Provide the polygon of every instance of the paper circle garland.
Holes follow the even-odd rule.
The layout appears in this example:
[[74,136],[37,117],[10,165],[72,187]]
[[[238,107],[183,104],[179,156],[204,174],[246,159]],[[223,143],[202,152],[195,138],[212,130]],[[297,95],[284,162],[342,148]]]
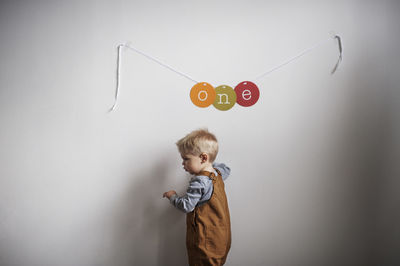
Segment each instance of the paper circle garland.
[[[126,43],[122,43],[117,46],[118,51],[117,60],[117,74],[115,100],[113,105],[109,111],[113,111],[116,107],[120,85],[120,73],[122,52],[123,48],[128,48],[142,55],[164,67],[196,83],[192,88],[190,95],[192,101],[196,106],[204,108],[212,104],[219,110],[228,110],[232,108],[236,102],[243,107],[248,107],[253,105],[259,100],[259,89],[255,84],[249,81],[244,81],[238,84],[232,92],[232,88],[226,85],[222,85],[214,89],[211,84],[204,82],[200,82],[200,83],[188,75],[173,68],[153,57]],[[339,51],[339,57],[331,73],[331,74],[335,73],[342,59],[342,44],[341,37],[336,34],[325,41],[321,41],[313,46],[305,50],[300,54],[293,57],[268,71],[263,73],[253,80],[257,80],[290,63],[320,46],[321,44],[326,43],[332,39],[332,37],[337,40]]]
[[237,103],[242,106],[246,107],[254,105],[258,100],[259,98],[259,90],[257,86],[252,82],[248,81],[244,81],[240,83],[235,87],[235,91],[238,98],[237,99]]
[[202,108],[207,107],[213,103],[215,99],[216,93],[214,87],[210,84],[205,82],[201,82],[196,84],[192,87],[192,88],[190,92],[190,97],[193,103],[197,106]]
[[212,104],[216,109],[224,111],[231,109],[236,103],[244,107],[248,107],[254,105],[258,101],[260,94],[259,90],[256,84],[252,82],[248,81],[243,81],[233,88],[227,85],[221,85],[215,88],[210,84],[206,82],[199,82],[193,86],[190,92],[190,97],[193,104],[197,106],[202,108],[210,106]]
[[216,109],[224,111],[231,109],[234,106],[236,102],[237,96],[234,90],[234,89],[229,86],[225,85],[222,85],[215,88],[216,96],[215,100],[213,104]]

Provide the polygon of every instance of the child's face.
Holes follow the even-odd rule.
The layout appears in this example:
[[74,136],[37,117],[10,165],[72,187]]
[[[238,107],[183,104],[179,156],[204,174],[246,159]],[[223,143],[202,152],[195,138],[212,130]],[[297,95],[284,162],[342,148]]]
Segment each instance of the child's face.
[[190,154],[181,154],[181,156],[183,160],[182,164],[184,169],[191,174],[196,174],[200,173],[203,169],[204,167],[202,163],[203,159],[202,161],[201,155],[197,156]]

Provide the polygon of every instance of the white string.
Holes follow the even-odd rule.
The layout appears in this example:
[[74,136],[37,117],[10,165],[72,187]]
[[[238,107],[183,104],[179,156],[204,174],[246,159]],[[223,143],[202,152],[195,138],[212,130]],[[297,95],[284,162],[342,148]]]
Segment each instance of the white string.
[[[282,67],[292,62],[308,53],[317,48],[323,44],[327,42],[332,40],[332,38],[330,38],[319,42],[313,46],[309,48],[306,49],[297,55],[291,58],[277,66],[274,67],[268,71],[254,78],[254,80],[256,80],[260,79]],[[339,46],[341,47],[340,36],[336,35],[335,34],[334,38],[338,38],[340,44]],[[338,62],[332,73],[332,75],[335,71],[339,63],[339,62]],[[340,60],[341,62],[341,49],[340,47]]]
[[[120,85],[120,73],[121,63],[122,47],[128,48],[146,57],[151,60],[188,79],[196,83],[200,83],[188,75],[181,72],[164,63],[157,59],[127,44],[119,44],[117,47],[118,51],[117,62],[117,82],[116,87],[115,100],[114,105],[110,108],[109,113],[115,109],[117,103]],[[319,42],[311,47],[306,49],[297,55],[291,58],[266,72],[265,72],[258,76],[252,80],[257,80],[262,78],[269,74],[286,65],[301,57],[315,49],[325,43],[332,40],[332,38],[330,38]],[[334,68],[331,72],[332,75],[337,70],[339,65],[342,60],[342,45],[340,36],[336,34],[333,38],[337,39],[339,48],[339,57],[337,62]]]
[[143,52],[138,49],[131,46],[127,44],[119,44],[117,47],[118,51],[117,60],[117,82],[116,87],[115,100],[113,106],[109,109],[109,113],[115,109],[117,102],[119,93],[120,83],[120,73],[121,63],[122,51],[122,47],[125,47],[130,49],[138,53],[155,62],[184,77],[196,83],[200,83],[188,75],[181,72],[175,69],[155,58]]
[[113,105],[110,109],[109,112],[113,111],[115,108],[117,103],[119,91],[120,83],[120,76],[121,58],[121,53],[123,44],[121,44],[117,46],[118,51],[117,60],[117,78],[116,76],[117,82],[116,87],[115,100]]
[[141,51],[136,48],[133,47],[126,44],[122,45],[140,54],[157,63],[180,75],[196,83],[200,83],[199,82],[195,80],[188,75],[181,72],[173,68],[166,64],[151,56]]

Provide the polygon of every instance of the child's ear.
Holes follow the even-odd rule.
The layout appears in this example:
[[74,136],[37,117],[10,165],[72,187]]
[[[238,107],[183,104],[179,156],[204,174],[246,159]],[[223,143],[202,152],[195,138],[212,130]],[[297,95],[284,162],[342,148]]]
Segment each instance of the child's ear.
[[208,158],[208,155],[205,153],[201,153],[203,154],[200,154],[201,161],[202,163],[207,162]]

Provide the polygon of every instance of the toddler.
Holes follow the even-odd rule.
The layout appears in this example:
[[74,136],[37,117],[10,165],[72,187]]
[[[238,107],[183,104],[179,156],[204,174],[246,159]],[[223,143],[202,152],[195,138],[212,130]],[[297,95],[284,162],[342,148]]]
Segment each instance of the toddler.
[[218,153],[218,143],[216,137],[207,130],[201,129],[192,132],[181,139],[176,144],[183,160],[182,164],[185,171],[193,175],[191,179],[185,195],[180,198],[174,190],[163,193],[163,197],[167,197],[175,207],[187,213],[186,222],[186,244],[189,262],[189,266],[218,265],[224,265],[231,245],[231,238],[230,217],[227,199],[224,187],[224,180],[230,175],[230,168],[223,164],[213,163]]

